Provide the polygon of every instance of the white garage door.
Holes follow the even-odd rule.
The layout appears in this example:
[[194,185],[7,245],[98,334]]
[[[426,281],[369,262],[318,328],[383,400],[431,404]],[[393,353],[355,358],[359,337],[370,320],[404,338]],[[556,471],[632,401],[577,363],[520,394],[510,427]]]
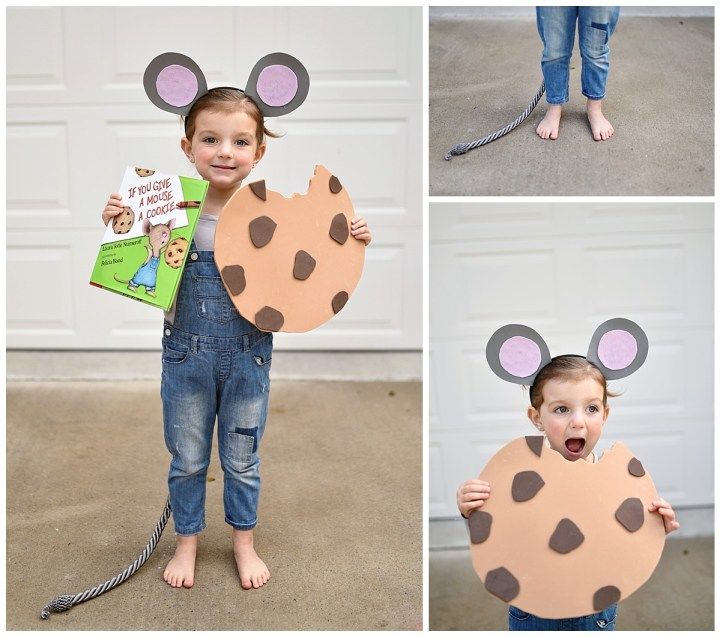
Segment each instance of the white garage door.
[[651,348],[645,365],[631,377],[610,383],[611,389],[623,391],[623,396],[611,399],[612,411],[597,449],[607,449],[614,440],[622,441],[640,458],[653,477],[659,493],[677,508],[710,507],[713,502],[713,219],[712,204],[593,204],[589,203],[533,204],[522,203],[482,204],[433,204],[430,208],[430,470],[429,489],[430,515],[435,518],[456,517],[455,490],[462,481],[475,476],[493,454],[510,439],[535,432],[525,415],[528,393],[493,376],[485,359],[485,342],[502,324],[518,322],[534,327],[545,339],[553,355],[586,352],[594,328],[606,319],[621,316],[637,321],[648,334]]
[[268,52],[284,49],[305,63],[312,81],[308,99],[299,111],[269,123],[269,129],[287,133],[281,140],[270,140],[267,156],[253,174],[284,193],[305,192],[315,163],[324,164],[340,177],[354,201],[356,212],[369,220],[376,241],[367,252],[365,275],[342,314],[321,329],[304,335],[279,335],[277,347],[289,349],[418,349],[422,347],[421,254],[422,210],[421,149],[422,11],[418,8],[274,8],[192,7],[64,8],[9,8],[7,24],[7,345],[16,348],[157,348],[159,343],[161,312],[87,285],[101,234],[100,213],[109,193],[118,187],[125,165],[150,166],[166,172],[194,174],[178,148],[182,128],[177,118],[150,105],[141,86],[145,65],[161,51],[180,51],[197,60],[212,86],[243,85],[255,61]]

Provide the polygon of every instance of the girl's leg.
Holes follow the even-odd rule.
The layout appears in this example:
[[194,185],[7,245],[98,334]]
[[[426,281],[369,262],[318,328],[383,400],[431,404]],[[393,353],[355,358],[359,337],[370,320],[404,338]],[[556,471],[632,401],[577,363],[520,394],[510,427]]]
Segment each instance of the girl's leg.
[[593,6],[579,7],[578,23],[579,39],[582,62],[581,82],[583,95],[588,97],[587,106],[588,117],[594,139],[598,141],[605,140],[612,136],[614,132],[612,125],[604,116],[601,109],[601,103],[605,96],[610,57],[609,40],[616,27],[619,15],[619,7]]
[[258,588],[268,581],[270,574],[264,562],[258,557],[253,545],[253,529],[257,522],[257,512],[260,484],[258,447],[264,431],[268,407],[269,389],[269,372],[272,353],[272,334],[267,334],[252,343],[249,337],[258,338],[256,334],[250,334],[242,351],[223,353],[227,358],[227,376],[223,381],[218,403],[218,447],[221,465],[224,473],[224,495],[225,521],[233,527],[233,546],[236,563],[243,588]]
[[212,362],[207,358],[213,352],[196,352],[191,344],[163,343],[163,370],[161,386],[165,440],[167,448],[172,455],[168,477],[168,485],[174,525],[177,536],[175,554],[164,572],[164,579],[172,586],[192,587],[194,580],[194,568],[197,545],[197,536],[205,527],[204,513],[207,469],[209,465],[215,414],[215,388],[213,382]]
[[577,7],[563,6],[558,7],[538,6],[536,12],[538,31],[544,46],[541,63],[546,91],[546,98],[549,106],[546,114],[537,129],[538,135],[545,139],[557,139],[562,105],[569,100],[569,66],[574,42]]

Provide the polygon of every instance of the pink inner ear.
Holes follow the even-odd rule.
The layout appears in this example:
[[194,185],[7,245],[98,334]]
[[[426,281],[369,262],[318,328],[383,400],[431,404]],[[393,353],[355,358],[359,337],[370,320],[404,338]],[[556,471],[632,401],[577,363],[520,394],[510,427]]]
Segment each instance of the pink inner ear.
[[298,88],[298,80],[296,75],[289,67],[282,65],[270,65],[262,70],[258,77],[256,88],[259,96],[265,104],[276,107],[288,104],[293,98],[297,92]]
[[182,107],[191,103],[197,94],[198,88],[198,82],[194,73],[185,67],[178,65],[170,65],[161,70],[156,80],[156,87],[158,94],[167,104],[177,107]]
[[500,348],[499,355],[499,361],[502,367],[509,373],[519,378],[525,378],[535,373],[539,368],[542,357],[539,346],[533,341],[523,336],[514,336],[505,341]]
[[611,330],[604,334],[601,338],[598,345],[598,358],[605,367],[611,370],[619,370],[627,368],[636,358],[638,349],[635,337],[629,332],[622,330]]

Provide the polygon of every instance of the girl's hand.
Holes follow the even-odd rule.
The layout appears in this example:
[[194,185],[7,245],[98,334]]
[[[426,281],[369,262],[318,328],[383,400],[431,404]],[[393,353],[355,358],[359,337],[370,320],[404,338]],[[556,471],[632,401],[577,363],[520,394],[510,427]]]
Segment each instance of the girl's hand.
[[456,496],[458,509],[463,517],[467,518],[471,512],[482,507],[484,503],[490,496],[491,489],[489,483],[478,479],[472,479],[466,481],[458,488]]
[[649,511],[652,512],[657,511],[657,513],[661,515],[663,519],[666,535],[680,528],[680,525],[670,504],[663,499],[659,499],[652,502]]
[[355,239],[360,240],[365,242],[366,246],[370,243],[372,239],[370,231],[365,220],[359,217],[354,217],[351,221],[351,233]]
[[117,193],[112,193],[102,213],[102,218],[104,225],[108,224],[110,220],[122,212],[123,208],[121,195]]

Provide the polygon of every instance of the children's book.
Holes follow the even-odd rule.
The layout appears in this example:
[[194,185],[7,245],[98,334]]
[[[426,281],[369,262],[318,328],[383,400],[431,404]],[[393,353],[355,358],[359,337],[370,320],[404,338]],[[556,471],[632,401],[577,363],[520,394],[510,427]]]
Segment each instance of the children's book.
[[92,273],[90,284],[168,310],[173,304],[190,246],[202,209],[209,183],[203,180],[161,173],[149,169],[127,167],[119,192],[122,198],[123,211],[108,223]]

